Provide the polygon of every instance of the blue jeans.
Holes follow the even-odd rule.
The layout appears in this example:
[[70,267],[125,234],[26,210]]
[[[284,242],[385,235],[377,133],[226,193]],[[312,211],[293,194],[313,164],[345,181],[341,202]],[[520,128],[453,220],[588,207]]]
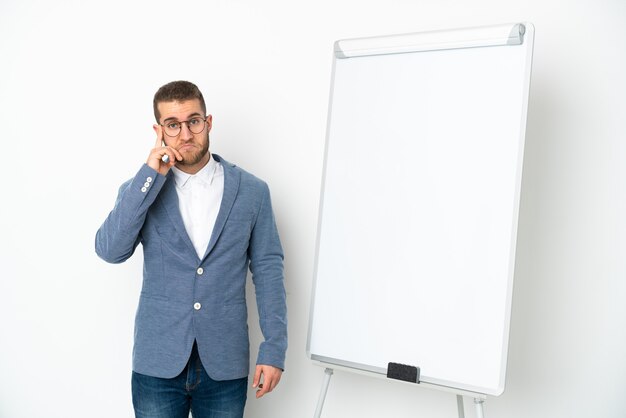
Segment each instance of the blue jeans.
[[169,379],[160,378],[143,375],[132,371],[132,398],[136,418],[188,418],[190,410],[194,418],[242,418],[247,395],[248,378],[223,381],[212,380],[205,371],[199,357],[195,342],[193,349],[187,365],[177,377]]

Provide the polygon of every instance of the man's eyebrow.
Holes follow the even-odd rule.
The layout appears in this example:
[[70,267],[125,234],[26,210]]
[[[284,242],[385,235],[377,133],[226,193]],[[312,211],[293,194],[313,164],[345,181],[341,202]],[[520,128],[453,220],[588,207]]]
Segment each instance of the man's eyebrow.
[[[188,120],[194,117],[199,116],[203,116],[201,113],[195,112],[189,115],[188,116],[186,120]],[[178,121],[178,119],[174,117],[165,118],[163,122],[165,123],[169,121]]]

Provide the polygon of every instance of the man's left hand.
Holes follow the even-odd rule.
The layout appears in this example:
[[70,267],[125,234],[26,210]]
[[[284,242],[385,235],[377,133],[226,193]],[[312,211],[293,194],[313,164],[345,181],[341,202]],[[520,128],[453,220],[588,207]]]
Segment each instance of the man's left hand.
[[258,365],[257,364],[253,382],[253,388],[258,388],[256,392],[256,397],[257,399],[272,391],[278,384],[281,378],[282,370],[276,367],[268,365]]

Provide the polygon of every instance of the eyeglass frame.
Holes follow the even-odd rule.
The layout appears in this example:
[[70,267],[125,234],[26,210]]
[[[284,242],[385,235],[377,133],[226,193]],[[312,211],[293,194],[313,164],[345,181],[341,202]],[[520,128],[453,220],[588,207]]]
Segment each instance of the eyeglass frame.
[[[170,122],[163,124],[159,123],[160,126],[164,128],[163,131],[168,137],[174,138],[180,135],[182,131],[182,125],[183,123],[187,125],[187,129],[193,134],[199,134],[203,132],[206,127],[208,115],[206,115],[201,118],[200,116],[194,116],[187,120],[183,121],[179,121],[173,120]],[[198,118],[203,121],[203,127],[201,131],[197,133],[194,133],[189,126],[189,121]],[[176,123],[180,124],[180,125],[177,135],[171,135],[166,132],[166,125],[170,123]]]

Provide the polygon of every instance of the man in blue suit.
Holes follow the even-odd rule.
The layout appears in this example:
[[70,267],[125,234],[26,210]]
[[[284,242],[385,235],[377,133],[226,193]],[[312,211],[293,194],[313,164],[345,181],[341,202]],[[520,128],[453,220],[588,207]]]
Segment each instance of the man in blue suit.
[[142,244],[144,256],[143,283],[135,321],[132,385],[135,416],[145,418],[187,418],[190,410],[194,418],[214,417],[227,418],[243,417],[249,370],[249,347],[245,290],[247,270],[251,270],[264,342],[260,345],[253,382],[257,399],[273,390],[281,379],[287,345],[286,297],[283,281],[283,253],[273,215],[268,187],[264,182],[217,155],[209,152],[209,133],[212,127],[212,116],[207,114],[203,95],[193,83],[177,81],[162,86],[154,96],[156,144],[135,176],[120,187],[115,206],[97,232],[95,245],[97,254],[108,263],[120,263],[132,256],[138,244]]

